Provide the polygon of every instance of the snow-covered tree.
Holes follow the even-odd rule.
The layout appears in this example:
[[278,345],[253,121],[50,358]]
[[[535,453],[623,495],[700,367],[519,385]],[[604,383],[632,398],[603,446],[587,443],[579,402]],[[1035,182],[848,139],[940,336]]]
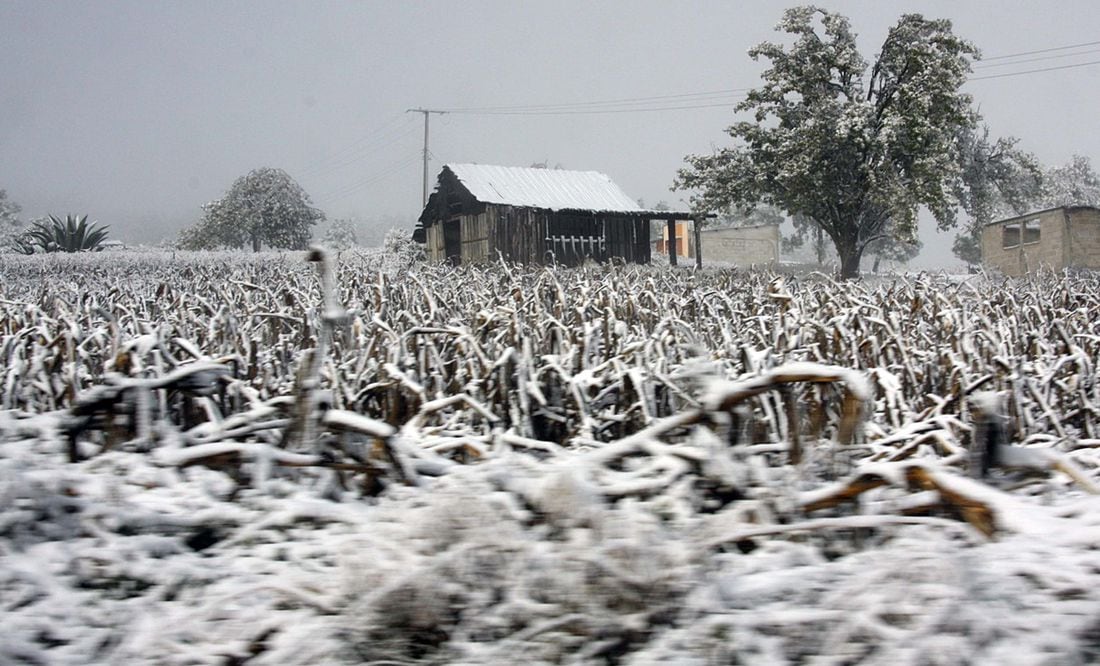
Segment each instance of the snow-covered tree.
[[300,185],[282,170],[267,167],[254,170],[236,180],[224,196],[203,206],[204,214],[199,223],[180,234],[179,247],[186,249],[210,249],[220,247],[244,248],[249,246],[256,252],[264,245],[288,249],[305,249],[309,244],[312,226],[325,218],[324,213],[313,206],[309,196]]
[[813,221],[833,243],[840,256],[842,277],[857,277],[864,250],[891,230],[901,242],[915,240],[918,207],[926,206],[945,229],[956,224],[956,185],[961,175],[956,137],[960,128],[973,127],[977,119],[970,97],[960,91],[978,51],[968,42],[956,36],[947,20],[929,20],[918,14],[905,14],[890,31],[870,69],[858,50],[848,18],[811,6],[788,9],[777,28],[794,38],[790,47],[766,41],[750,50],[750,57],[771,63],[763,74],[763,85],[749,92],[736,111],[752,113],[751,120],[737,122],[726,130],[737,144],[710,154],[689,156],[675,183],[678,188],[696,190],[691,202],[696,209],[714,211],[766,203]]
[[991,140],[988,127],[982,127],[980,131],[967,129],[961,132],[959,138],[962,178],[957,192],[961,205],[968,215],[969,221],[964,231],[956,235],[952,250],[956,256],[970,263],[977,263],[981,260],[980,237],[982,227],[995,220],[1026,213],[1034,200],[1041,194],[1042,172],[1037,159],[1031,154],[1019,148],[1014,137]]
[[387,231],[384,241],[382,251],[383,270],[391,274],[397,274],[407,270],[417,263],[425,260],[424,247],[412,239],[408,229],[394,227]]
[[1064,206],[1083,205],[1100,207],[1100,177],[1093,168],[1088,157],[1075,154],[1068,163],[1062,166],[1050,167],[1044,170],[1042,192],[1041,198],[1033,203],[1031,207],[1034,210]]
[[6,190],[0,189],[0,251],[6,251],[14,249],[16,240],[25,229],[23,222],[18,218],[22,208],[16,203],[8,198]]
[[790,217],[793,227],[793,234],[784,234],[781,240],[781,249],[786,254],[792,253],[803,247],[809,240],[814,259],[819,266],[824,264],[830,253],[829,243],[822,228],[804,215],[797,214]]
[[338,251],[346,250],[358,244],[355,230],[355,226],[353,220],[341,218],[333,220],[329,226],[325,229],[321,239],[321,244],[328,248]]

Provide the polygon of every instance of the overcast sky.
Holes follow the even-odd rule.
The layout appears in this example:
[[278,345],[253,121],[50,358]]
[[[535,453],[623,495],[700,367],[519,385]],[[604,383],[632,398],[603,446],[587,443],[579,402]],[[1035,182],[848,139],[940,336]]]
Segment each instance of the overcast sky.
[[[432,177],[446,161],[525,166],[538,162],[606,173],[633,197],[678,206],[683,194],[668,191],[683,156],[725,144],[739,90],[757,85],[760,67],[745,55],[752,44],[779,37],[773,29],[788,2],[555,1],[335,2],[64,2],[0,0],[0,187],[24,207],[24,219],[44,214],[83,213],[110,225],[121,240],[154,242],[197,220],[201,204],[220,196],[236,178],[261,165],[282,168],[301,183],[329,217],[416,217],[420,208],[423,116],[405,110],[416,107],[446,110],[510,107],[521,114],[455,112],[431,118]],[[971,81],[968,85],[994,135],[1015,135],[1045,163],[1065,163],[1075,152],[1100,161],[1100,4],[1096,2],[823,2],[818,4],[849,16],[868,60],[900,13],[951,19],[958,34],[975,42],[988,60],[977,65],[974,78],[1059,67],[1063,69]],[[950,263],[950,238],[934,239],[926,231],[923,265]],[[626,99],[640,101],[606,106],[593,103]]]

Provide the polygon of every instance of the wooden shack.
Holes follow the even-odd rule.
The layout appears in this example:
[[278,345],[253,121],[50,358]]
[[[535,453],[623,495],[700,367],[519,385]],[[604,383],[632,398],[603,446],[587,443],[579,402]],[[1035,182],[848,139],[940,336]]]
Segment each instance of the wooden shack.
[[444,165],[420,218],[413,238],[425,244],[428,260],[458,264],[503,260],[519,263],[576,265],[588,259],[601,262],[617,259],[633,263],[650,262],[650,220],[691,219],[690,213],[646,210],[629,197],[607,176],[598,172],[467,164]]

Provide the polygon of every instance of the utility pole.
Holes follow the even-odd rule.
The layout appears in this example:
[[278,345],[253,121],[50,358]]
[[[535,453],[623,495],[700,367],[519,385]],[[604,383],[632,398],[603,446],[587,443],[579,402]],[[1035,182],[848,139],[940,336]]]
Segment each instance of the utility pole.
[[406,113],[410,112],[421,113],[424,117],[424,137],[423,160],[423,195],[422,206],[426,206],[428,200],[429,166],[429,118],[430,114],[443,114],[447,111],[420,108],[407,109]]

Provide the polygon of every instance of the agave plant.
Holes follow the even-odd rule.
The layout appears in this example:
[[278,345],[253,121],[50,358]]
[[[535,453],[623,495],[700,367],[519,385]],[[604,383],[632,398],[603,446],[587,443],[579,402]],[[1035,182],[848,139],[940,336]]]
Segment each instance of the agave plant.
[[31,236],[29,230],[9,240],[8,247],[17,253],[27,255],[34,254],[36,248],[34,240]]
[[33,223],[33,228],[27,232],[32,243],[46,252],[65,252],[98,251],[103,249],[103,243],[107,238],[107,227],[97,227],[97,222],[87,223],[87,215],[79,217],[69,214],[64,221],[52,215],[49,216],[49,222],[37,221]]

